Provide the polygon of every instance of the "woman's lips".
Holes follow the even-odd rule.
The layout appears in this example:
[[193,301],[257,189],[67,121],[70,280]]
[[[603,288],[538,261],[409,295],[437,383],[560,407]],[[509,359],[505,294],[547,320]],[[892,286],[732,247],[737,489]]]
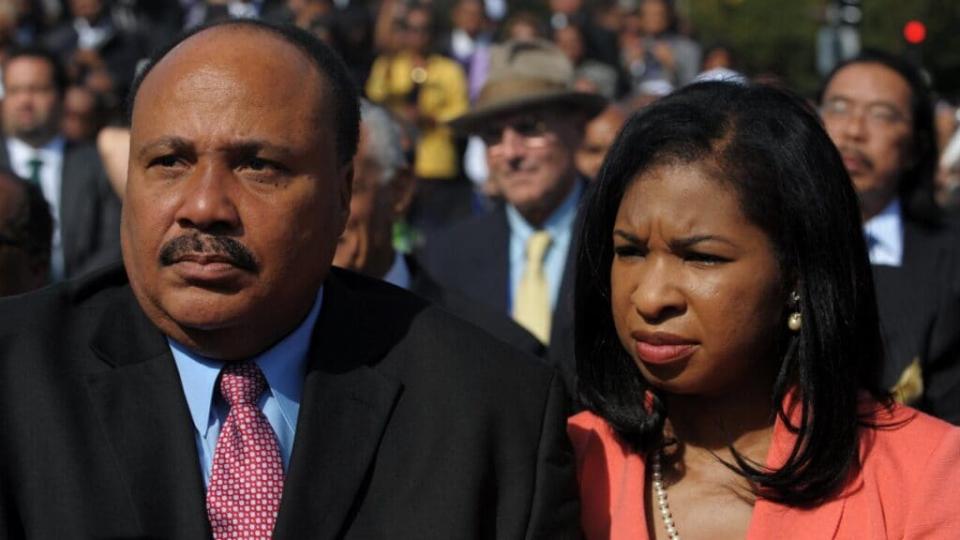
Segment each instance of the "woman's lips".
[[685,359],[692,355],[700,344],[677,336],[666,334],[634,334],[636,352],[639,359],[646,363],[655,364],[667,364]]

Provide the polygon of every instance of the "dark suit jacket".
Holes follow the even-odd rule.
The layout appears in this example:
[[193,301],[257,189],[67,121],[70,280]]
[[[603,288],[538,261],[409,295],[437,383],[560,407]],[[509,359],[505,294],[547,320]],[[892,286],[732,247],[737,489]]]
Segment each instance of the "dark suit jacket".
[[882,383],[888,388],[894,387],[914,360],[921,369],[923,390],[910,404],[936,416],[960,425],[960,291],[956,283],[960,274],[960,245],[955,232],[947,228],[932,228],[904,219],[904,253],[901,267],[874,266],[873,270],[886,356]]
[[[275,539],[552,538],[579,537],[579,511],[570,444],[565,435],[565,393],[554,371],[399,288],[335,269],[325,283],[323,305],[313,335],[293,451],[275,531]],[[194,433],[179,377],[166,341],[141,310],[121,270],[115,269],[0,302],[0,528],[1,538],[165,538],[185,540],[210,538]]]
[[[505,209],[502,205],[488,213],[473,217],[431,237],[424,253],[423,264],[441,285],[459,292],[478,302],[504,314],[509,314],[509,242],[510,232]],[[551,323],[551,335],[547,355],[549,362],[561,370],[570,391],[574,392],[575,366],[573,352],[573,296],[576,243],[577,234],[573,234]]]
[[[98,153],[94,146],[86,144],[76,144],[67,142],[64,149],[59,216],[65,264],[65,274],[68,278],[120,261],[119,225],[120,221],[120,201],[113,191],[107,179]],[[0,145],[0,166],[10,168],[10,161],[5,142]]]
[[407,255],[405,259],[411,275],[411,282],[409,290],[447,310],[451,313],[467,321],[517,349],[539,357],[546,356],[546,347],[538,339],[504,313],[495,311],[487,306],[476,302],[458,292],[441,286],[417,261],[414,257]]

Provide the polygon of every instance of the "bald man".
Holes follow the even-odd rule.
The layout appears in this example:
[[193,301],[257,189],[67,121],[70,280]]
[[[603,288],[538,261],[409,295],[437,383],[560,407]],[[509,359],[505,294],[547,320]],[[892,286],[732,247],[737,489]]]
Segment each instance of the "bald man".
[[358,129],[358,98],[346,68],[331,50],[303,31],[237,20],[198,31],[152,61],[133,89],[130,162],[121,229],[123,266],[0,305],[0,538],[292,538],[560,538],[577,536],[578,509],[571,451],[565,436],[565,395],[556,373],[401,289],[330,266],[348,216]]

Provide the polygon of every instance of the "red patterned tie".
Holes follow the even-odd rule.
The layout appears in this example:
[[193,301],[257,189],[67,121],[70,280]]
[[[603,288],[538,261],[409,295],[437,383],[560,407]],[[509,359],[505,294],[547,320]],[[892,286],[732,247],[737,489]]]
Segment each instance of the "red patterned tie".
[[216,445],[207,495],[207,511],[215,540],[240,539],[270,539],[275,523],[283,487],[284,475],[278,442],[269,423],[256,404],[266,387],[266,381],[258,366],[251,362],[229,363],[222,371],[220,385],[221,393],[230,408]]

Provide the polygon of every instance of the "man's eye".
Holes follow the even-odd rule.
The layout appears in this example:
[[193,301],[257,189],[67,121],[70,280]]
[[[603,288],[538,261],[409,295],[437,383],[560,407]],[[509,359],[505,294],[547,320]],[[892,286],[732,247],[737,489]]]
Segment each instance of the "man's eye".
[[250,170],[256,172],[285,172],[286,168],[282,165],[273,161],[261,158],[249,158],[240,164],[239,168]]
[[177,156],[171,155],[163,155],[165,156],[160,156],[153,159],[149,162],[149,167],[157,166],[167,168],[174,167],[180,164],[181,160]]

